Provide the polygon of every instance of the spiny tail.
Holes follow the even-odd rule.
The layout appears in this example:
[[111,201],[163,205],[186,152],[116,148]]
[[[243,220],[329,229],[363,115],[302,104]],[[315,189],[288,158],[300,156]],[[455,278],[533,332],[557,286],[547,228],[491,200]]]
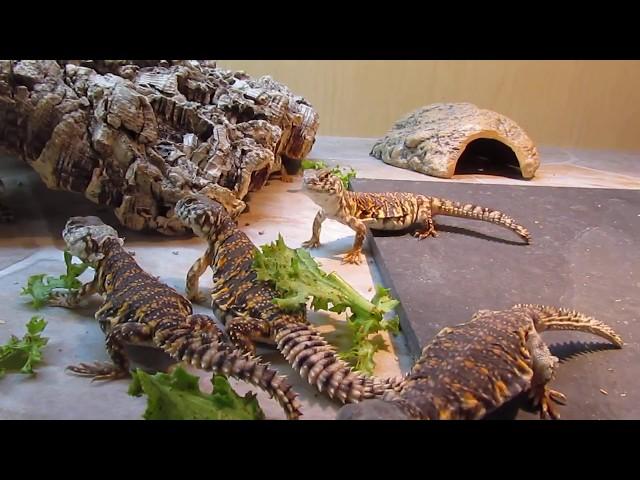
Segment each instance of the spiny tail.
[[524,227],[518,224],[515,220],[499,211],[471,204],[465,204],[435,197],[431,197],[431,205],[432,215],[442,215],[466,218],[489,222],[500,225],[513,231],[521,237],[528,243],[531,243],[531,236],[528,230]]
[[210,317],[203,315],[192,315],[179,322],[163,321],[159,323],[154,339],[157,345],[177,360],[186,362],[197,368],[227,375],[250,383],[262,389],[275,398],[284,409],[288,419],[297,419],[302,415],[297,395],[284,377],[277,375],[276,371],[270,368],[268,363],[263,363],[256,357],[223,343],[222,333],[215,323]]
[[330,398],[336,398],[345,403],[355,403],[370,398],[378,397],[390,390],[398,390],[403,386],[404,379],[380,379],[363,375],[354,371],[349,364],[339,358],[334,348],[311,326],[299,323],[286,323],[276,329],[275,339],[278,349],[292,366],[300,375],[321,392],[326,390]]
[[610,341],[620,348],[623,346],[623,340],[612,328],[602,322],[577,311],[549,306],[524,304],[518,304],[513,308],[522,308],[533,309],[539,316],[539,320],[536,325],[540,331],[545,330],[572,330],[590,333]]

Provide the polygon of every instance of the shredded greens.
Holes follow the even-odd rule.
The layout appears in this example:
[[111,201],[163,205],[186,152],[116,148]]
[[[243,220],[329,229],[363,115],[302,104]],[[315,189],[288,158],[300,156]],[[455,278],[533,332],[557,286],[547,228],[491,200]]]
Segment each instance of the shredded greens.
[[264,419],[264,415],[254,394],[249,393],[243,397],[239,396],[231,387],[227,379],[221,375],[214,375],[211,380],[214,387],[213,393],[209,394],[203,393],[198,387],[199,377],[190,374],[181,367],[177,367],[171,374],[160,373],[150,375],[141,370],[133,371],[133,380],[129,388],[129,394],[135,396],[148,395],[147,406],[142,418],[149,420],[259,420]]
[[[345,188],[349,188],[349,183],[351,179],[356,177],[357,172],[353,168],[349,167],[341,167],[338,165],[332,169],[332,173],[339,177],[342,181]],[[316,169],[316,170],[328,168],[328,165],[323,161],[319,160],[315,161],[306,159],[302,161],[302,166],[303,170],[312,169]]]
[[7,372],[16,372],[26,374],[35,374],[34,366],[42,361],[42,351],[48,342],[48,338],[40,336],[47,324],[43,317],[35,316],[26,324],[27,332],[21,339],[12,335],[9,341],[4,345],[0,345],[0,378],[4,376]]
[[50,276],[46,274],[31,275],[28,279],[27,286],[22,289],[21,295],[27,295],[31,296],[31,304],[34,308],[38,309],[46,305],[53,291],[57,289],[65,289],[71,291],[77,291],[82,285],[78,277],[90,266],[84,263],[72,263],[72,255],[66,251],[64,253],[64,259],[66,267],[66,273],[57,277]]
[[341,355],[344,359],[352,362],[356,369],[368,373],[373,373],[375,365],[373,358],[376,352],[383,347],[384,343],[380,337],[371,337],[381,331],[398,332],[399,324],[397,316],[386,320],[384,315],[392,310],[400,303],[391,297],[388,289],[376,285],[376,293],[370,301],[363,297],[335,272],[328,274],[320,269],[317,263],[305,249],[291,249],[285,243],[280,234],[274,243],[265,245],[255,254],[254,267],[260,280],[271,281],[282,296],[274,301],[282,308],[288,310],[298,310],[304,308],[310,298],[313,310],[326,310],[341,313],[349,309],[350,313],[347,317],[352,334],[352,347]]

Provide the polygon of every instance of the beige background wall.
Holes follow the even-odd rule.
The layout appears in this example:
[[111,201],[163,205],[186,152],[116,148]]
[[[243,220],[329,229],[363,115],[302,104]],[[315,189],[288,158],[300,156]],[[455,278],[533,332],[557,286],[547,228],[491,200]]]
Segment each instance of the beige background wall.
[[320,112],[320,135],[379,137],[403,114],[428,103],[448,101],[468,101],[504,114],[518,122],[538,144],[592,148],[609,148],[627,150],[640,150],[640,61],[294,61],[218,61],[221,67],[243,70],[254,76],[269,74],[306,98]]

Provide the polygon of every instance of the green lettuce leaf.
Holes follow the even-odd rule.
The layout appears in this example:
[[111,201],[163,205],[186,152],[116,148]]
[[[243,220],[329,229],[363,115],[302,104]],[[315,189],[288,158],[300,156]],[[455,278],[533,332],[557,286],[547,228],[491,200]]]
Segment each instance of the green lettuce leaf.
[[353,363],[355,368],[366,373],[372,373],[375,366],[373,355],[385,344],[370,338],[381,331],[398,332],[398,318],[384,319],[385,315],[394,309],[400,303],[391,297],[388,290],[377,285],[374,297],[369,301],[360,294],[335,272],[328,274],[321,269],[306,249],[291,249],[285,243],[281,235],[273,243],[264,245],[255,254],[253,265],[259,280],[271,282],[281,296],[273,301],[283,309],[294,311],[304,309],[306,304],[310,299],[312,310],[327,310],[339,313],[349,311],[347,318],[352,334],[352,346],[350,350],[343,353],[343,357]]
[[146,410],[142,416],[148,420],[259,420],[264,419],[264,414],[259,405],[256,396],[250,393],[243,397],[239,396],[231,387],[225,377],[221,375],[213,375],[212,382],[214,388],[213,393],[208,394],[201,392],[198,385],[199,377],[190,374],[179,366],[171,374],[159,373],[150,375],[141,370],[133,371],[133,380],[129,388],[129,394],[136,397],[146,394],[148,398]]
[[[349,183],[351,179],[356,177],[356,172],[353,168],[349,167],[341,167],[338,165],[332,169],[332,173],[339,177],[342,181],[345,188],[349,188]],[[303,170],[312,169],[318,170],[328,168],[328,165],[324,161],[318,160],[312,160],[304,159],[301,164]]]
[[4,345],[0,345],[0,377],[4,376],[6,372],[16,372],[26,374],[34,374],[34,366],[42,361],[42,350],[48,342],[48,338],[40,335],[48,323],[41,317],[35,316],[26,324],[27,332],[22,339],[12,335],[9,341]]
[[64,259],[66,267],[66,273],[57,277],[50,276],[46,274],[41,274],[33,275],[28,278],[27,285],[21,290],[21,295],[31,295],[31,304],[34,308],[38,309],[44,306],[49,299],[53,290],[60,289],[65,289],[71,291],[76,291],[82,286],[82,282],[77,279],[90,265],[83,263],[76,264],[72,262],[72,255],[66,251],[64,253]]

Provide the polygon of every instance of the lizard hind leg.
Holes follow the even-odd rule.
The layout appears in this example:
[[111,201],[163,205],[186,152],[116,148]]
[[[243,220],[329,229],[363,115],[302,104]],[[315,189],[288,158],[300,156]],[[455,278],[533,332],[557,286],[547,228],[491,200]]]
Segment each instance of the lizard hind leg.
[[413,235],[420,240],[426,239],[431,236],[436,238],[438,234],[435,227],[435,224],[431,215],[429,212],[420,212],[421,216],[424,220],[422,226],[414,231]]
[[92,364],[80,363],[82,364],[68,366],[66,369],[80,376],[92,377],[92,381],[111,380],[126,378],[129,376],[129,361],[125,354],[124,349],[125,343],[132,343],[144,341],[150,338],[150,327],[144,324],[129,322],[117,325],[108,334],[106,340],[106,346],[113,363],[96,362]]
[[568,402],[566,396],[559,391],[551,389],[545,384],[532,387],[530,394],[534,408],[539,409],[540,417],[544,419],[550,418],[559,420],[560,416],[553,403],[564,405]]
[[529,333],[529,349],[532,355],[533,369],[533,376],[530,397],[533,401],[534,406],[539,410],[541,419],[548,418],[557,419],[561,418],[554,406],[554,402],[560,404],[566,404],[567,399],[565,395],[548,387],[549,382],[553,379],[559,362],[558,358],[552,355],[548,347],[543,341],[537,332],[534,331]]
[[366,234],[367,229],[365,223],[355,217],[352,216],[347,218],[345,223],[356,233],[353,245],[352,247],[345,255],[342,262],[344,264],[360,264],[363,258],[362,249]]
[[129,375],[128,370],[120,367],[114,363],[102,362],[94,362],[93,364],[81,363],[77,365],[70,365],[65,368],[78,376],[92,377],[92,381],[109,380],[114,380],[122,378],[127,378]]
[[226,323],[226,331],[232,343],[252,355],[255,355],[256,350],[255,341],[267,341],[270,336],[270,328],[268,322],[250,317],[239,316],[233,318]]

